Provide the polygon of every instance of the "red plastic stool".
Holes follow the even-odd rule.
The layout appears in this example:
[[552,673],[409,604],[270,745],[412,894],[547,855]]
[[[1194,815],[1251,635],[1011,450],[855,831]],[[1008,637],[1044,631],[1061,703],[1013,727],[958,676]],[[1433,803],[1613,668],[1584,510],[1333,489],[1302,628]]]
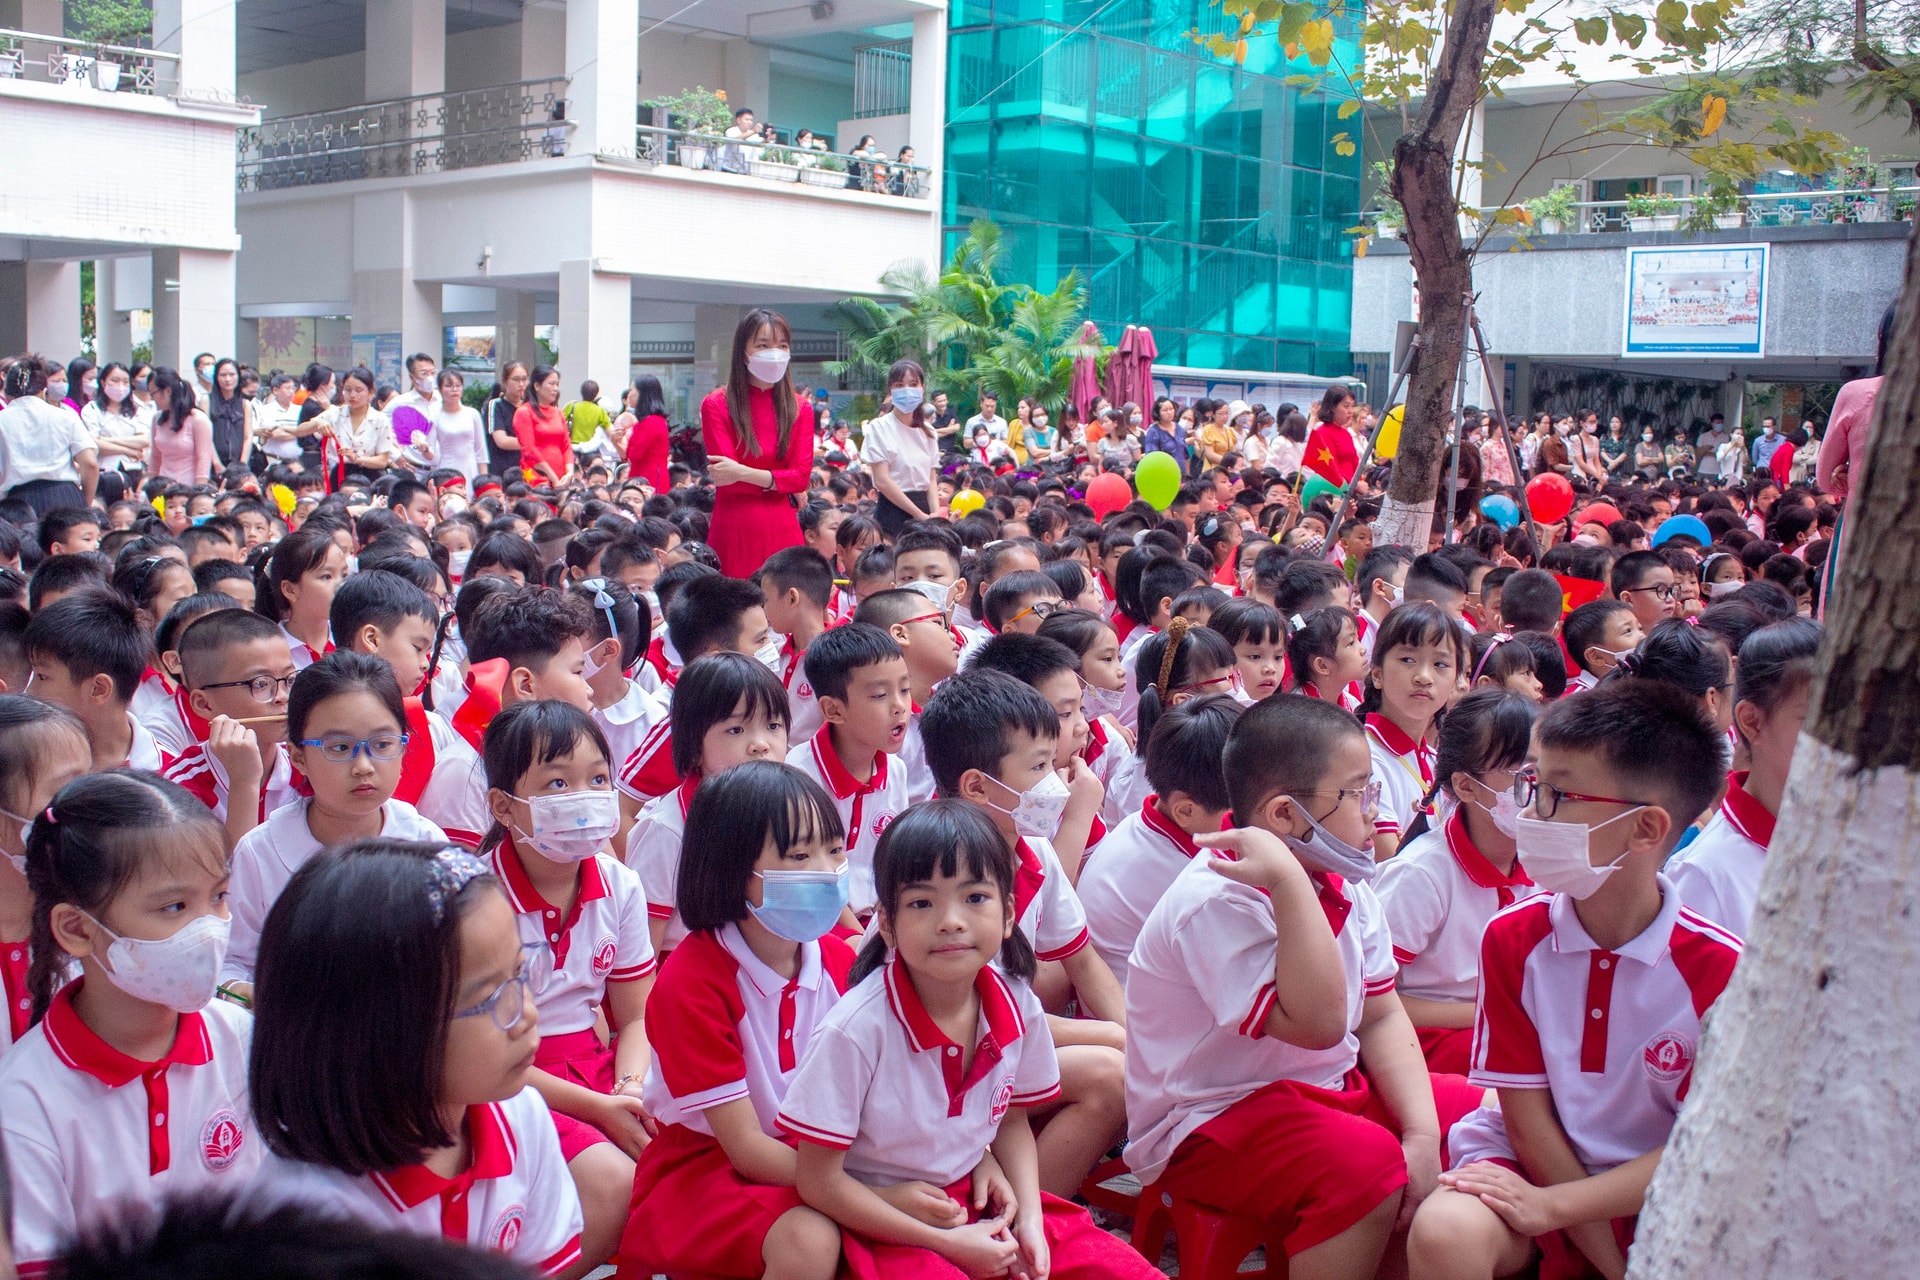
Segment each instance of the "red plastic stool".
[[[1265,1280],[1286,1280],[1287,1270],[1285,1258],[1269,1239],[1265,1224],[1219,1212],[1172,1195],[1160,1182],[1143,1189],[1140,1212],[1136,1215],[1132,1243],[1151,1263],[1159,1264],[1169,1229],[1176,1239],[1181,1280],[1236,1280],[1241,1276],[1261,1277]],[[1267,1251],[1266,1263],[1260,1271],[1243,1273],[1238,1269],[1250,1252],[1265,1244]]]

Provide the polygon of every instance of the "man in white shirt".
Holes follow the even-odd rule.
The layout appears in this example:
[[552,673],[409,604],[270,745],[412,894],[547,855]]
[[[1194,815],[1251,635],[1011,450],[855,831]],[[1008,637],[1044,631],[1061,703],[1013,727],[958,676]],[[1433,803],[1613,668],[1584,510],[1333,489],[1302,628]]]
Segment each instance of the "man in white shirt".
[[1717,413],[1712,416],[1709,429],[1700,435],[1696,444],[1696,473],[1703,480],[1715,480],[1720,476],[1719,449],[1731,439],[1725,425],[1723,416]]
[[1005,440],[1009,434],[1006,420],[997,416],[997,397],[993,392],[982,390],[980,397],[979,411],[965,423],[962,440],[971,440],[975,429],[984,425],[988,430],[991,438]]
[[440,406],[440,398],[437,391],[437,368],[435,358],[424,353],[416,353],[407,358],[406,367],[411,387],[400,396],[400,404],[412,407],[431,418]]
[[[301,459],[302,447],[299,439],[292,434],[299,424],[300,407],[293,400],[299,384],[290,374],[274,375],[269,396],[256,410],[255,421],[262,451],[278,461],[292,462]],[[276,439],[275,432],[285,433]]]
[[39,517],[54,509],[92,504],[99,473],[96,443],[77,414],[60,403],[68,392],[64,367],[31,355],[21,360],[9,376],[9,383],[24,378],[24,390],[0,412],[0,494],[26,502]]

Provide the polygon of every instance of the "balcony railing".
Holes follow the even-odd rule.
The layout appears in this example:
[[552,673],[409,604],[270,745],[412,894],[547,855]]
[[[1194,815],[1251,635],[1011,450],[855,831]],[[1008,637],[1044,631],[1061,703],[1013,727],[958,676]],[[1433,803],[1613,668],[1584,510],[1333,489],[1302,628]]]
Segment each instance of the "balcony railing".
[[424,95],[325,112],[276,118],[239,131],[237,142],[237,183],[241,192],[271,190],[371,178],[407,176],[565,156],[570,125],[566,118],[567,78],[551,78],[459,92]]
[[781,183],[800,183],[825,188],[865,192],[876,196],[915,199],[925,198],[929,191],[928,170],[876,156],[768,146],[644,124],[637,130],[636,157],[642,163],[657,166],[671,165],[735,175],[744,179]]
[[854,50],[854,74],[855,118],[867,118],[903,114],[910,110],[912,67],[912,42],[908,40],[859,47]]
[[[1644,204],[1624,200],[1575,202],[1569,219],[1537,221],[1530,234],[1575,234],[1629,231],[1732,229],[1744,226],[1763,227],[1892,222],[1911,217],[1920,185],[1793,192],[1752,193],[1739,196],[1733,209],[1716,209],[1699,196],[1670,197],[1671,205],[1651,212]],[[1483,209],[1481,219],[1490,221],[1500,210]]]
[[176,90],[179,83],[179,55],[169,52],[93,42],[0,28],[0,79],[85,86],[99,92],[162,95]]

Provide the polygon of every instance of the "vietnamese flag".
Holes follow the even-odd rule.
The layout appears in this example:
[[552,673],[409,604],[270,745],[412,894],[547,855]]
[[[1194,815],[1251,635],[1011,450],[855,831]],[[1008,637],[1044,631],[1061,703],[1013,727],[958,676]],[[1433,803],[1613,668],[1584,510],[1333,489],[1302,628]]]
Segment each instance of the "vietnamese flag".
[[1344,487],[1349,484],[1358,465],[1357,451],[1348,431],[1336,424],[1323,424],[1312,431],[1306,442],[1302,466],[1327,480],[1335,486]]
[[1605,590],[1605,584],[1594,580],[1555,573],[1554,578],[1562,590],[1563,618],[1577,608],[1601,597]]

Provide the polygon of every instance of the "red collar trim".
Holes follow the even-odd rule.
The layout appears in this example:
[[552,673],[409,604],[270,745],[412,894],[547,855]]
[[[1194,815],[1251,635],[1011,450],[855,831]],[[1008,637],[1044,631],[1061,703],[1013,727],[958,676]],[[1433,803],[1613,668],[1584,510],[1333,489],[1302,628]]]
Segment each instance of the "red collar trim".
[[171,1065],[202,1066],[212,1061],[212,1045],[200,1012],[180,1014],[176,1036],[166,1056],[155,1062],[140,1061],[111,1046],[83,1022],[71,1003],[74,995],[82,986],[84,977],[67,986],[53,998],[43,1022],[48,1043],[65,1066],[88,1074],[109,1088],[118,1088],[150,1073],[162,1072]]
[[1750,775],[1748,770],[1731,774],[1722,810],[1731,825],[1741,834],[1764,849],[1768,848],[1778,817],[1769,811],[1745,789],[1745,782]]
[[1379,711],[1367,714],[1364,727],[1395,755],[1404,756],[1426,752],[1424,743],[1417,743],[1396,724]]
[[[926,1011],[909,976],[905,974],[896,958],[884,965],[883,972],[889,1007],[905,1030],[909,1048],[914,1052],[957,1047]],[[987,1021],[988,1033],[1005,1048],[1024,1034],[1024,1019],[1005,981],[992,966],[982,966],[975,980],[975,989],[981,1000],[981,1009]]]
[[702,780],[702,775],[695,773],[682,780],[676,789],[681,816],[684,823],[694,796]]
[[[518,854],[513,835],[507,834],[492,853],[496,871],[507,890],[511,905],[517,914],[542,913],[558,909],[541,896],[528,877]],[[596,857],[578,863],[580,874],[579,891],[572,910],[565,921],[564,933],[576,923],[584,904],[607,896],[607,888]]]
[[1108,734],[1098,717],[1089,719],[1089,743],[1081,752],[1081,757],[1087,765],[1092,766],[1100,759],[1108,745]]
[[1028,906],[1044,886],[1046,875],[1045,864],[1025,838],[1021,838],[1016,845],[1017,866],[1014,888],[1016,921],[1023,917]]
[[1511,891],[1515,887],[1534,885],[1532,881],[1517,859],[1510,874],[1502,875],[1476,846],[1466,828],[1463,814],[1457,808],[1445,823],[1443,829],[1448,850],[1470,881],[1477,887]]
[[172,696],[184,724],[195,742],[205,743],[210,734],[210,721],[202,717],[192,709],[189,698],[189,691],[183,685],[175,687]]
[[1333,933],[1337,938],[1342,932],[1352,911],[1352,904],[1343,891],[1343,881],[1339,876],[1321,872],[1309,872],[1309,877],[1315,887],[1318,901]]
[[866,783],[861,783],[847,770],[831,740],[831,727],[825,727],[812,739],[812,748],[816,762],[829,789],[838,801],[874,793],[886,786],[888,773],[888,755],[884,752],[875,752],[874,772]]
[[1144,824],[1173,843],[1190,859],[1199,852],[1192,836],[1181,828],[1158,807],[1158,795],[1149,795],[1142,806],[1141,813]]
[[466,1123],[472,1157],[468,1168],[452,1178],[444,1178],[420,1163],[372,1174],[373,1181],[396,1207],[407,1211],[433,1198],[451,1191],[465,1191],[477,1180],[502,1178],[513,1171],[517,1154],[515,1137],[501,1114],[497,1103],[467,1108]]

